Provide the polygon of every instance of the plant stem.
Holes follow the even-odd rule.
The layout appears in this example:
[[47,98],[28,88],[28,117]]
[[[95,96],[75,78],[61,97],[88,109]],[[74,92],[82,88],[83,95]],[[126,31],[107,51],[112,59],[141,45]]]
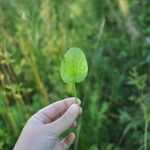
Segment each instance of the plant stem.
[[82,124],[81,120],[82,118],[80,116],[79,121],[76,133],[76,138],[74,144],[74,150],[77,150],[78,146],[79,138]]
[[144,149],[147,150],[149,150],[147,148],[147,144],[148,132],[148,121],[147,119],[145,123],[145,127],[144,140]]
[[[79,138],[81,127],[81,118],[79,118],[79,122],[76,133],[76,137],[74,146],[74,150],[77,150]],[[74,94],[74,95],[77,100],[77,95],[76,84],[75,83],[73,84]]]
[[74,95],[77,100],[77,92],[75,83],[73,83]]

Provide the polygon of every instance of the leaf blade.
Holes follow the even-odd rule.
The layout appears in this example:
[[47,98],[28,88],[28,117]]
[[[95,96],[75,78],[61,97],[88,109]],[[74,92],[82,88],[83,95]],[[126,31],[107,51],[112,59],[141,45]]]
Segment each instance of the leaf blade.
[[78,47],[73,47],[68,50],[64,56],[64,59],[62,60],[60,74],[61,72],[61,77],[64,82],[68,84],[73,83],[78,83],[84,80],[87,75],[88,70],[88,66],[86,58],[84,54],[81,49],[77,48]]

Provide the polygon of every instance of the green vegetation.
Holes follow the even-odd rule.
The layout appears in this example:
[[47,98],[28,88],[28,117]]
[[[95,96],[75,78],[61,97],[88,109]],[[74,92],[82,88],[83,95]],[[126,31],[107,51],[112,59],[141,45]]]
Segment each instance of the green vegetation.
[[88,68],[86,59],[83,52],[78,48],[72,48],[68,50],[64,56],[64,59],[62,60],[61,67],[61,72],[60,70],[61,76],[63,81],[69,84],[73,84],[77,82],[77,83],[83,81],[87,75]]
[[73,47],[75,48],[70,48],[66,53],[64,56],[64,59],[62,60],[60,73],[61,75],[62,80],[67,83],[72,85],[74,89],[74,96],[77,97],[76,86],[75,84],[84,80],[87,75],[88,69],[87,62],[84,54],[79,48]]
[[150,27],[149,23],[150,9],[149,10],[150,0],[112,0],[65,0],[5,0],[0,0],[0,150],[11,150],[15,143],[20,133],[22,128],[29,117],[41,108],[48,104],[66,97],[73,96],[73,89],[71,85],[65,87],[60,77],[60,64],[67,49],[77,46],[82,49],[87,59],[89,70],[87,78],[77,86],[78,92],[78,96],[82,101],[83,113],[78,126],[77,131],[73,129],[79,135],[74,144],[70,149],[89,150],[150,150],[150,51]]

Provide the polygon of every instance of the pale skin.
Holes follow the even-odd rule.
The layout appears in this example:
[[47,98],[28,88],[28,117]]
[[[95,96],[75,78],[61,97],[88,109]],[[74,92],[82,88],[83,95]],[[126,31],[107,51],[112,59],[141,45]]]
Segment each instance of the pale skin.
[[70,133],[62,140],[59,139],[59,136],[65,131],[71,127],[76,127],[77,125],[76,120],[78,116],[82,112],[82,108],[79,106],[81,102],[79,99],[73,98],[66,98],[66,99],[59,101],[47,106],[40,110],[29,119],[26,124],[22,131],[22,132],[14,148],[14,150],[65,150],[72,144],[75,139],[75,135],[74,133]]

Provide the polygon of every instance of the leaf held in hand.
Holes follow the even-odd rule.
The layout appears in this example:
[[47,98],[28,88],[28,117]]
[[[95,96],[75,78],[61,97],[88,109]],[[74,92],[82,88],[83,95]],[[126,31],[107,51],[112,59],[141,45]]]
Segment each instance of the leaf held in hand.
[[87,61],[85,56],[83,52],[79,48],[75,47],[73,47],[68,50],[64,56],[64,59],[62,60],[60,74],[61,72],[61,77],[63,81],[69,84],[72,83],[77,83],[83,81],[87,75],[88,69]]

